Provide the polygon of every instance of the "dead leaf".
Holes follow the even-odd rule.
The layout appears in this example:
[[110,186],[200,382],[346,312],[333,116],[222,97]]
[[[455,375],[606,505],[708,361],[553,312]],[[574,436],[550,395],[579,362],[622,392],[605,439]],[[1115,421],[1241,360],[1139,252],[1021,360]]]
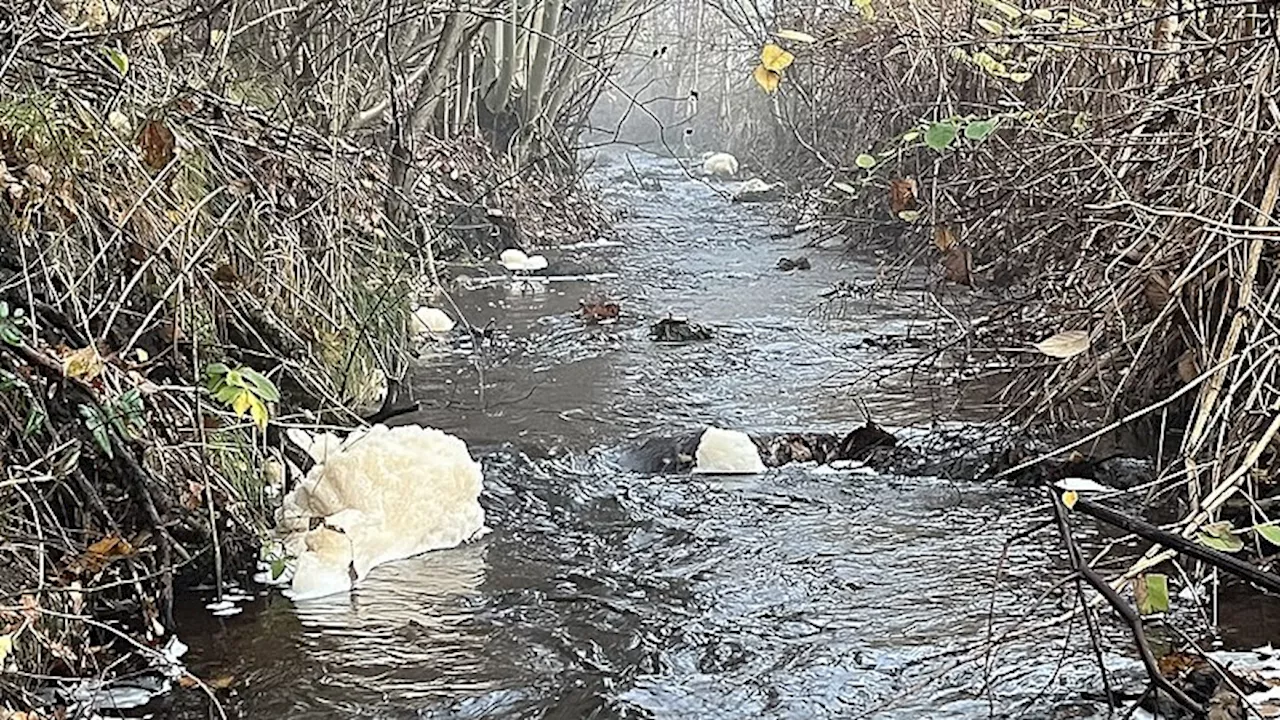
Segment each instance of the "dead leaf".
[[138,143],[143,152],[144,163],[154,171],[158,171],[164,168],[174,158],[175,150],[175,138],[172,132],[159,120],[151,120],[146,123],[138,137]]
[[1160,310],[1168,303],[1171,297],[1169,279],[1163,272],[1157,271],[1147,276],[1143,289],[1144,295],[1149,305],[1155,310]]
[[185,508],[193,511],[199,508],[203,499],[205,488],[203,484],[192,481],[188,481],[188,486],[186,491],[182,493],[182,503]]
[[890,207],[895,216],[902,211],[914,209],[916,205],[916,194],[919,186],[914,178],[890,180]]
[[1059,333],[1034,344],[1035,349],[1047,356],[1059,359],[1066,359],[1077,356],[1089,349],[1091,343],[1089,333],[1082,330],[1073,330]]
[[944,254],[942,262],[944,271],[943,276],[945,280],[967,287],[972,287],[972,256],[968,249],[954,246]]
[[768,43],[762,48],[761,57],[761,66],[775,73],[783,71],[791,65],[795,58],[793,54],[772,43]]
[[753,77],[758,84],[768,93],[775,93],[780,85],[780,76],[777,72],[770,70],[762,65],[758,65],[753,72]]
[[206,683],[212,688],[219,690],[224,690],[230,688],[235,682],[234,676],[227,675],[213,678]]
[[95,576],[114,560],[133,554],[134,549],[130,543],[114,533],[101,539],[89,546],[84,553],[72,561],[66,570],[69,574],[75,576]]
[[958,241],[955,235],[949,226],[938,226],[934,232],[934,238],[935,246],[941,251],[945,253],[949,251],[957,245]]
[[223,263],[215,271],[212,278],[217,282],[225,284],[233,284],[238,282],[239,278],[235,270],[229,264]]
[[809,44],[815,43],[818,40],[813,36],[804,32],[786,29],[775,31],[775,36],[784,39]]
[[68,377],[79,379],[86,382],[90,382],[98,377],[105,367],[105,363],[96,346],[90,346],[73,351],[63,357],[64,374]]
[[1148,597],[1148,590],[1145,576],[1141,575],[1132,579],[1131,584],[1131,588],[1133,593],[1135,605],[1140,608],[1147,604]]
[[1200,374],[1200,369],[1198,361],[1197,354],[1194,350],[1188,349],[1179,357],[1176,367],[1177,374],[1180,380],[1184,383],[1189,383],[1196,379]]
[[193,676],[189,674],[184,674],[178,678],[178,682],[179,686],[185,689],[192,689],[198,686],[198,680]]
[[121,557],[129,555],[133,553],[133,549],[129,542],[125,540],[118,535],[113,533],[101,539],[90,546],[87,550],[87,552],[105,557]]
[[25,173],[26,177],[38,186],[46,186],[50,184],[52,180],[52,176],[50,172],[38,164],[33,163],[26,166]]
[[40,614],[38,601],[34,595],[30,594],[25,594],[21,596],[20,602],[22,609],[22,614],[28,619],[33,621],[39,619]]

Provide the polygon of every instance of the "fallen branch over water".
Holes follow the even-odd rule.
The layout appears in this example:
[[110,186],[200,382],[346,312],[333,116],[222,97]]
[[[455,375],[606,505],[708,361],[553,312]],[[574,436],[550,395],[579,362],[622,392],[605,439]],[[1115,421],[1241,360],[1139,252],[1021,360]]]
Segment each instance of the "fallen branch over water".
[[1249,563],[1229,554],[1218,551],[1176,534],[1168,532],[1142,520],[1132,517],[1091,501],[1077,499],[1073,509],[1150,541],[1206,563],[1269,591],[1280,594],[1280,576],[1264,571]]

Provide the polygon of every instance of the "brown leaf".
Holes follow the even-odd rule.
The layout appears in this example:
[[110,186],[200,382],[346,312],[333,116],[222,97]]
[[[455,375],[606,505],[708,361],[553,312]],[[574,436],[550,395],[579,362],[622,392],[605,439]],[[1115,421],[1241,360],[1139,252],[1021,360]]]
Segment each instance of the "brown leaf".
[[1140,608],[1146,604],[1148,593],[1148,589],[1145,575],[1141,575],[1131,580],[1131,588],[1133,593],[1135,605]]
[[1176,369],[1179,379],[1184,383],[1189,383],[1196,379],[1201,373],[1198,361],[1197,354],[1194,350],[1188,349],[1179,358],[1176,365]]
[[203,484],[192,481],[187,481],[188,489],[182,493],[182,504],[189,510],[195,510],[200,507],[202,502],[205,488]]
[[914,209],[916,205],[917,181],[913,178],[890,180],[890,193],[889,197],[891,210],[895,216],[902,211]]
[[225,284],[235,284],[239,279],[237,273],[231,265],[224,263],[219,266],[215,271],[212,278],[217,282]]
[[222,690],[230,688],[235,682],[234,676],[226,675],[213,678],[206,683],[212,688]]
[[113,533],[92,544],[82,555],[72,561],[66,570],[70,575],[88,576],[95,576],[103,570],[113,560],[130,555],[135,551],[128,541]]
[[1144,295],[1149,305],[1155,310],[1160,310],[1168,303],[1171,297],[1169,279],[1163,272],[1157,271],[1147,276],[1143,289]]
[[939,226],[935,228],[934,237],[935,246],[941,251],[945,253],[949,251],[957,245],[958,241],[954,233],[949,226]]
[[107,557],[122,557],[132,554],[133,549],[129,542],[114,533],[101,539],[90,546],[87,550],[87,552]]
[[174,158],[175,140],[174,134],[160,121],[152,120],[146,123],[138,137],[138,143],[143,152],[144,163],[154,171],[160,171]]
[[198,680],[193,676],[189,674],[183,674],[177,681],[180,687],[187,689],[191,689],[198,686]]
[[968,287],[972,287],[972,256],[968,249],[954,246],[945,253],[942,260],[943,268],[943,276],[945,280]]

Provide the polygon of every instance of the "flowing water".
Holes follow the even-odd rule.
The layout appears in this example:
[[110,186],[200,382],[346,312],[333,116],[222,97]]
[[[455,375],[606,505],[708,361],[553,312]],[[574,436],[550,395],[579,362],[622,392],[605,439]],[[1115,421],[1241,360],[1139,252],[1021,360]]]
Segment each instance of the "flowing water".
[[[1022,535],[1040,497],[1006,486],[791,466],[757,477],[653,476],[624,471],[619,454],[648,436],[714,424],[751,431],[845,431],[860,424],[866,410],[888,427],[915,424],[949,408],[947,386],[925,373],[913,383],[886,382],[875,369],[912,360],[910,337],[929,334],[937,321],[922,280],[891,295],[872,291],[822,313],[821,294],[840,281],[872,288],[876,267],[834,252],[807,251],[814,269],[785,273],[774,268],[779,256],[799,254],[800,239],[777,239],[767,207],[729,204],[712,185],[686,177],[675,161],[634,156],[636,171],[662,182],[662,190],[641,190],[617,156],[588,175],[619,212],[618,242],[549,250],[553,274],[613,273],[610,277],[550,283],[541,293],[498,282],[454,295],[458,307],[477,326],[495,318],[498,338],[480,352],[440,351],[423,359],[412,384],[428,408],[415,421],[442,427],[466,440],[485,466],[484,506],[494,532],[479,542],[376,569],[351,597],[295,605],[276,595],[262,595],[236,618],[211,618],[192,602],[184,619],[192,669],[207,677],[233,676],[236,692],[227,709],[247,718],[894,718],[1091,717],[1101,709],[1085,698],[1099,686],[1083,628],[1064,622],[1006,637],[1068,607],[1053,586],[1057,552],[1051,532]],[[667,347],[650,342],[646,326],[670,312],[715,327],[712,341]],[[624,311],[616,326],[586,326],[575,314],[579,297],[616,298]],[[886,336],[906,349],[886,352]]]

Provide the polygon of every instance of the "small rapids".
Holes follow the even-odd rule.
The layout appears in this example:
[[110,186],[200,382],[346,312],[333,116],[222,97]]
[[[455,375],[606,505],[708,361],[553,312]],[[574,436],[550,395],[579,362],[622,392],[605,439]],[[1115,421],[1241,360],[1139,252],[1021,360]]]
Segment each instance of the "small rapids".
[[[551,283],[545,292],[522,294],[499,282],[456,294],[455,301],[475,327],[496,319],[496,339],[480,353],[442,352],[423,360],[413,387],[428,409],[413,419],[465,439],[485,469],[482,502],[491,533],[478,542],[375,568],[351,596],[293,603],[276,594],[262,595],[235,618],[211,618],[193,599],[182,622],[192,671],[207,677],[233,677],[237,690],[227,710],[246,718],[876,718],[1105,717],[1099,681],[1083,624],[1051,620],[1071,607],[1074,596],[1054,587],[1058,552],[1052,532],[1027,533],[1038,497],[1008,486],[793,465],[755,476],[642,475],[621,469],[620,455],[648,435],[713,425],[751,431],[844,431],[862,423],[864,409],[889,428],[921,422],[948,407],[944,383],[925,390],[879,381],[874,368],[913,357],[865,340],[929,335],[932,324],[923,284],[882,297],[873,292],[834,312],[821,312],[821,294],[839,282],[872,285],[877,269],[836,252],[799,249],[797,239],[776,239],[767,207],[729,204],[708,184],[686,177],[675,161],[632,156],[637,171],[662,183],[659,191],[641,189],[625,160],[606,157],[588,176],[623,216],[618,243],[544,249],[553,275],[598,275],[597,279]],[[708,342],[669,346],[650,343],[647,326],[671,313],[715,328]],[[585,326],[576,315],[579,298],[595,294],[617,300],[623,313],[615,326]],[[778,258],[807,252],[813,270],[778,271]],[[1133,662],[1111,653],[1108,662],[1131,674]]]

